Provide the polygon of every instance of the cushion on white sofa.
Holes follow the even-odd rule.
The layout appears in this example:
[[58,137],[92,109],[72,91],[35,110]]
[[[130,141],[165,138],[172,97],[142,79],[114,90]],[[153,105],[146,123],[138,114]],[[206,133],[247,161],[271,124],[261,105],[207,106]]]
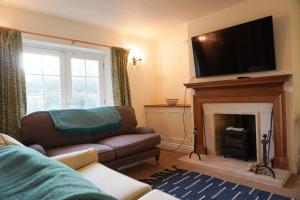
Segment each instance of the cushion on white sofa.
[[76,170],[95,162],[98,162],[98,156],[97,152],[93,149],[86,149],[88,150],[84,150],[60,155],[52,157],[54,159],[61,162],[70,167]]
[[137,199],[141,197],[145,194],[151,191],[151,186],[149,185],[133,179],[120,173],[113,170],[101,164],[97,163],[93,163],[89,165],[77,170],[80,173],[91,182],[101,189],[104,192],[120,200],[130,200]]

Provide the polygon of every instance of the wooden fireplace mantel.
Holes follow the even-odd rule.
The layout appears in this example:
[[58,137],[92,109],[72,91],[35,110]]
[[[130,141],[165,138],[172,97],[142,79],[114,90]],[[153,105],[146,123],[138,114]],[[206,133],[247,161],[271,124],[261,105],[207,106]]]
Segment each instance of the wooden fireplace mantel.
[[275,168],[288,169],[287,147],[286,126],[286,121],[285,117],[286,113],[285,102],[285,94],[283,86],[285,82],[289,80],[293,75],[288,74],[276,75],[272,76],[256,77],[244,79],[225,80],[204,82],[190,83],[183,84],[188,88],[191,88],[195,90],[195,94],[193,98],[194,118],[194,127],[198,129],[199,134],[198,141],[198,146],[197,148],[200,153],[204,153],[203,125],[203,104],[206,103],[273,103],[274,123],[274,143],[275,149],[274,164]]

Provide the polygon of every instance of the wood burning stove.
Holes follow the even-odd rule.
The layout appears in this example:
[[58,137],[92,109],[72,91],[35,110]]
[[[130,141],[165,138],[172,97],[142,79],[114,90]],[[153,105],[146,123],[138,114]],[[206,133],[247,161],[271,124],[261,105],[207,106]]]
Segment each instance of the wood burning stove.
[[227,127],[223,132],[223,153],[224,157],[230,156],[244,159],[246,162],[249,158],[250,154],[250,148],[251,142],[250,144],[251,139],[250,134],[250,130],[248,129],[229,127]]
[[217,118],[217,125],[220,135],[219,142],[220,140],[219,146],[221,150],[220,153],[224,155],[224,157],[233,157],[245,160],[245,161],[250,160],[256,160],[256,124],[255,115],[249,114],[219,114]]

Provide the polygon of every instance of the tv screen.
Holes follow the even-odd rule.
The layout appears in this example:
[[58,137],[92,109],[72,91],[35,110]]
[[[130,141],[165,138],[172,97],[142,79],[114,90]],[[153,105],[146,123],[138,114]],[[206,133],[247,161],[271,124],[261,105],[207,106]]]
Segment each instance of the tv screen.
[[194,58],[195,69],[197,78],[202,77],[219,75],[234,74],[263,71],[276,70],[274,44],[273,29],[272,16],[263,18],[213,32],[193,37],[192,38],[192,43]]

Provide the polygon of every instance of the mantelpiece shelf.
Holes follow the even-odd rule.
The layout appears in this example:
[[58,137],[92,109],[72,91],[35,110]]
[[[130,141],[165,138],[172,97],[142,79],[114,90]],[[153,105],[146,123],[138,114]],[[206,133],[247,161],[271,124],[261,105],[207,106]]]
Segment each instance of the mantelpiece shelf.
[[186,83],[183,85],[189,88],[197,89],[206,88],[214,88],[227,87],[236,86],[234,87],[241,86],[251,86],[256,85],[275,84],[282,84],[289,80],[292,76],[291,74],[284,74],[280,75],[266,76],[260,77],[256,77],[241,79],[218,80],[214,81],[207,81],[190,83]]

